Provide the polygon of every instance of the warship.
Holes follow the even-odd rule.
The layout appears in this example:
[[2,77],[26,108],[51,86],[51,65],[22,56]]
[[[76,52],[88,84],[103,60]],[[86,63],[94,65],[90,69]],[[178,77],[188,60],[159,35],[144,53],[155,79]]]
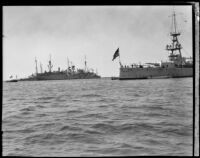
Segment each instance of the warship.
[[183,57],[181,51],[182,47],[177,37],[181,35],[181,34],[178,30],[177,32],[176,23],[176,16],[175,12],[173,12],[172,17],[172,32],[171,30],[170,35],[172,38],[172,43],[168,45],[166,45],[166,49],[169,53],[168,59],[166,62],[154,63],[136,64],[126,65],[122,65],[120,60],[119,49],[119,48],[116,50],[113,56],[113,60],[117,57],[119,56],[120,70],[119,76],[118,79],[120,80],[137,79],[141,79],[162,78],[173,78],[188,77],[192,77],[193,75],[193,61],[192,57]]
[[96,73],[95,73],[93,69],[91,69],[87,68],[86,56],[85,59],[85,69],[76,69],[75,65],[71,62],[71,66],[68,59],[68,66],[66,70],[60,70],[60,68],[59,66],[57,71],[52,71],[53,66],[52,64],[51,57],[50,55],[50,59],[48,63],[48,71],[43,72],[41,63],[40,66],[41,72],[39,73],[38,74],[37,59],[35,59],[36,67],[36,73],[31,75],[27,78],[23,78],[18,80],[21,81],[31,81],[48,80],[61,80],[78,79],[93,79],[102,78],[97,74],[97,70]]

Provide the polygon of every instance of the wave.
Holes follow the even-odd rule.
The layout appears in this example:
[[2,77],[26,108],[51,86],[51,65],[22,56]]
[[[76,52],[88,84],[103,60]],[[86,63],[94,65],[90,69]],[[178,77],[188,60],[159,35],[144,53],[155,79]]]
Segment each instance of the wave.
[[54,133],[42,133],[40,134],[33,134],[30,136],[24,138],[24,145],[31,145],[36,144],[47,145],[51,145],[49,144],[54,145],[52,144],[56,145],[65,143],[67,139],[66,135]]
[[146,117],[168,117],[169,115],[168,114],[156,113],[145,113],[147,114],[142,114]]
[[45,106],[41,105],[36,105],[37,108],[45,108]]
[[27,129],[13,130],[6,130],[3,132],[8,133],[19,133],[17,134],[22,133],[31,133],[35,132],[35,130],[30,128],[27,128]]
[[44,117],[48,115],[44,113],[40,113],[35,115],[38,117]]
[[7,101],[15,101],[18,100],[16,101],[21,100],[25,100],[25,98],[11,98]]
[[158,131],[157,126],[151,125],[144,123],[140,123],[130,124],[128,123],[119,125],[119,124],[117,125],[101,123],[97,123],[97,124],[92,125],[92,128],[98,130],[100,130],[102,132],[106,132],[107,134],[111,133],[113,134],[117,134],[127,132],[143,132],[144,130],[149,131]]
[[104,119],[108,117],[104,116],[104,114],[100,113],[91,113],[93,114],[88,114],[80,116],[83,118],[95,118]]
[[149,131],[153,131],[157,129],[157,127],[155,125],[146,123],[135,123],[133,124],[124,124],[120,126],[120,128],[122,131],[127,130],[127,131],[131,130],[138,131],[142,131],[146,130]]
[[44,123],[38,122],[38,123],[31,126],[33,129],[36,129],[40,131],[43,130],[49,130],[51,128],[55,127],[56,129],[56,124],[54,122],[50,123]]
[[81,97],[102,97],[102,95],[94,94],[85,94],[81,95]]
[[40,100],[50,100],[56,98],[54,97],[41,97],[36,99]]
[[67,113],[71,114],[72,113],[81,113],[83,111],[79,110],[74,110],[76,109],[72,110],[68,110]]
[[58,130],[60,131],[64,131],[68,130],[75,131],[81,131],[83,129],[79,127],[65,125],[65,126],[62,127]]
[[81,99],[72,99],[73,102],[77,102],[81,101]]
[[91,136],[91,134],[83,133],[69,133],[67,134],[68,140],[72,140],[70,141],[75,142],[83,143],[86,144],[84,143],[91,144],[100,144],[105,143],[103,138],[98,137],[94,136]]
[[[25,111],[19,114],[23,116],[24,115],[28,115],[33,114],[29,111]],[[23,118],[22,116],[21,118]]]
[[108,132],[114,133],[117,132],[117,127],[113,125],[102,123],[98,123],[91,126],[91,127],[98,130]]
[[88,129],[83,131],[85,132],[84,133],[89,134],[100,135],[105,133],[97,130]]
[[21,109],[19,110],[21,111],[25,111],[23,112],[30,111],[35,111],[36,107],[35,109],[35,106],[31,106]]
[[183,128],[176,129],[172,128],[167,128],[162,130],[159,132],[166,134],[167,135],[182,136],[191,136],[192,138],[192,128],[189,130],[187,130]]
[[134,148],[131,144],[123,143],[121,143],[120,146],[120,148],[132,148],[130,149]]

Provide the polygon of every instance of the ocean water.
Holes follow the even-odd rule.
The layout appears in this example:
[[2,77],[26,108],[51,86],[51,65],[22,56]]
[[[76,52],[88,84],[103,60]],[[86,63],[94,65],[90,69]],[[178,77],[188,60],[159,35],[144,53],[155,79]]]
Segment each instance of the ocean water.
[[176,79],[129,80],[124,81],[105,79],[77,80],[53,81],[28,81],[12,83],[3,83],[3,106],[2,110],[3,150],[3,156],[134,156],[149,155],[192,156],[193,106],[193,101],[192,78],[179,78]]

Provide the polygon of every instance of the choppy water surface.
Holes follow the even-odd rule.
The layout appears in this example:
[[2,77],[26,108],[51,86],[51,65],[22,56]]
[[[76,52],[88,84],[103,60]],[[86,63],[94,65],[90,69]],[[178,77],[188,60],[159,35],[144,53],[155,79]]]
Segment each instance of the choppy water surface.
[[182,78],[178,79],[168,79],[134,80],[124,81],[105,79],[79,80],[51,81],[28,81],[13,83],[3,83],[3,114],[2,118],[3,140],[3,155],[6,156],[101,156],[123,156],[154,155],[192,155],[192,125],[193,103],[192,78]]

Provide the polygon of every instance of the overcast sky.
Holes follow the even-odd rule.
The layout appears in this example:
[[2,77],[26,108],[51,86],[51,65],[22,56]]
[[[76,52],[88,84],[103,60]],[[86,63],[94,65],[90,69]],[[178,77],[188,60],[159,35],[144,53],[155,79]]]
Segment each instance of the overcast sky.
[[[98,74],[103,77],[108,76],[119,76],[119,62],[118,58],[113,61],[111,60],[115,51],[119,46],[121,62],[127,65],[133,63],[158,62],[167,60],[168,53],[165,49],[166,45],[172,43],[169,34],[171,27],[171,20],[170,16],[173,10],[173,6],[168,6],[163,6],[3,6],[3,13],[3,80],[8,79],[10,75],[16,75],[20,78],[26,77],[35,72],[35,56],[40,64],[40,61],[43,66],[43,70],[47,70],[49,55],[51,54],[53,65],[53,70],[57,70],[59,66],[64,71],[67,67],[67,57],[75,64],[76,68],[84,68],[84,56],[86,55],[88,67],[98,71]],[[179,40],[183,47],[182,52],[183,56],[192,56],[192,6],[174,6],[177,13],[177,20],[178,28],[182,33]],[[39,64],[38,69],[40,72]]]

